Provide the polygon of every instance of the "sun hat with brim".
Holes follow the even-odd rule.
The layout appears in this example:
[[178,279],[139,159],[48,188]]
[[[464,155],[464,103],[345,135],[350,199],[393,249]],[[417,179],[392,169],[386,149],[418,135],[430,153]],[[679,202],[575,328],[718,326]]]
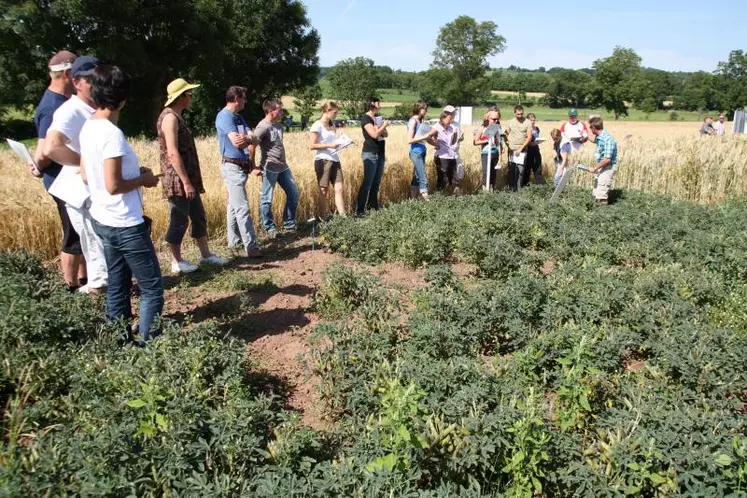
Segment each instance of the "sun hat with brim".
[[71,69],[74,61],[76,60],[77,56],[73,53],[67,50],[62,50],[58,52],[49,60],[48,65],[49,69],[54,72],[58,72],[66,70]]
[[455,113],[456,109],[454,106],[448,105],[445,108],[444,106],[443,112],[447,113],[451,113],[451,114]]
[[167,99],[164,105],[164,107],[168,106],[172,103],[183,93],[189,90],[196,88],[200,86],[199,84],[191,84],[182,78],[178,78],[169,83],[167,87]]
[[578,112],[577,109],[573,108],[572,108],[568,111],[568,115],[571,116],[578,116]]

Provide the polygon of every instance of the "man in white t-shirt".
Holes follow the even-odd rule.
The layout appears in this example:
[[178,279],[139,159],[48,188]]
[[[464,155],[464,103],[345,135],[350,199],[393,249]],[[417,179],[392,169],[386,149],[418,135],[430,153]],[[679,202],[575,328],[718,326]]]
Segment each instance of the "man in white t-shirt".
[[560,147],[561,157],[563,164],[568,164],[567,157],[582,149],[584,143],[588,141],[589,137],[589,130],[585,123],[578,120],[578,112],[575,108],[571,108],[568,113],[568,121],[562,123],[560,127],[561,135]]
[[[63,165],[64,173],[80,173],[80,131],[85,123],[95,111],[91,97],[90,75],[100,63],[98,59],[88,56],[77,57],[70,71],[75,89],[75,94],[55,111],[52,123],[47,133],[44,155]],[[87,293],[103,293],[107,284],[107,270],[102,242],[93,230],[90,214],[90,197],[87,187],[79,177],[65,184],[65,189],[69,194],[74,192],[74,196],[66,198],[66,209],[72,225],[80,238],[82,251],[87,265],[88,283],[78,290]],[[64,180],[67,175],[61,174],[55,182]],[[80,198],[86,198],[82,204],[77,205]],[[54,182],[49,190],[55,190]]]
[[724,113],[720,113],[717,121],[713,123],[713,129],[715,130],[715,134],[718,136],[722,136],[724,135],[726,130],[725,127],[725,115]]

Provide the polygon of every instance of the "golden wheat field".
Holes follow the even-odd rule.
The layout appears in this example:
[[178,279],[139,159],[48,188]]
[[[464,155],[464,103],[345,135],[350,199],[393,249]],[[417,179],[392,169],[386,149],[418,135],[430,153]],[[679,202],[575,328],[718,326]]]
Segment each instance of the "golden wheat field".
[[[661,193],[677,199],[703,203],[716,203],[747,193],[747,138],[736,136],[702,138],[698,136],[699,123],[607,123],[607,127],[617,140],[621,148],[616,188],[631,188]],[[60,230],[58,217],[53,203],[38,180],[29,175],[21,161],[6,150],[0,152],[0,251],[24,248],[48,258],[55,257],[59,249]],[[197,144],[206,191],[203,197],[211,238],[222,238],[225,233],[226,191],[220,174],[217,141],[215,137],[197,139]],[[298,183],[301,196],[297,217],[299,221],[307,220],[316,213],[316,179],[313,167],[313,153],[308,148],[308,134],[299,132],[285,135],[287,158]],[[407,198],[412,175],[404,126],[392,127],[387,143],[387,164],[381,188],[381,200],[384,205]],[[359,145],[344,150],[341,155],[345,181],[345,200],[350,212],[362,179],[362,167]],[[168,207],[159,188],[145,190],[145,211],[154,221],[154,236],[158,247],[168,224]],[[462,186],[466,194],[480,189],[480,173],[479,150],[468,137],[460,148],[466,171]],[[133,145],[143,165],[158,170],[158,145],[153,141],[134,140]],[[250,177],[247,187],[254,220],[258,227],[260,178]],[[553,171],[551,142],[542,144],[544,174],[551,182]],[[593,144],[588,144],[582,153],[573,157],[573,162],[593,163]],[[571,183],[583,186],[591,186],[592,175],[577,171]],[[279,218],[284,200],[283,192],[277,188],[274,203],[275,216]],[[359,143],[361,139],[360,128],[348,128],[343,131]],[[430,186],[435,185],[435,172],[432,165],[432,151],[428,151]],[[558,123],[538,123],[545,137]],[[505,168],[499,181],[505,185]]]

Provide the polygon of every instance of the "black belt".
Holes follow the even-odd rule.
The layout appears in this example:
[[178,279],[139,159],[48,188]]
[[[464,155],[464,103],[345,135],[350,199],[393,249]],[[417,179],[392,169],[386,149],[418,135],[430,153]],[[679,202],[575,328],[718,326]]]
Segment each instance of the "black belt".
[[251,162],[248,160],[243,160],[232,158],[226,157],[222,157],[222,161],[225,163],[229,163],[242,167],[246,167],[250,166]]

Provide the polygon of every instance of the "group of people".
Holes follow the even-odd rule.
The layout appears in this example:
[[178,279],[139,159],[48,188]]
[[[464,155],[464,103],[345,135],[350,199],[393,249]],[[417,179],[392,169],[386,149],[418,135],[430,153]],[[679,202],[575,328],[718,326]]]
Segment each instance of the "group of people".
[[[500,108],[491,105],[474,135],[473,144],[481,148],[482,185],[488,189],[495,189],[504,151],[508,168],[507,180],[509,189],[518,190],[528,184],[532,175],[536,184],[543,184],[540,144],[543,140],[533,112],[524,116],[523,106],[515,105],[513,118],[502,125]],[[435,148],[434,158],[437,180],[436,190],[452,187],[455,196],[460,194],[459,183],[464,174],[464,167],[459,154],[460,143],[464,140],[464,134],[453,122],[456,110],[453,106],[445,106],[433,128],[423,122],[429,106],[421,101],[413,105],[412,115],[407,125],[410,148],[409,154],[413,167],[413,177],[409,196],[428,198],[428,182],[426,168],[426,143]],[[555,170],[554,183],[558,185],[569,164],[569,158],[589,140],[596,142],[596,164],[588,170],[596,175],[594,193],[598,205],[607,204],[617,165],[617,145],[609,132],[604,129],[601,117],[592,117],[588,125],[578,119],[578,111],[570,108],[567,120],[560,127],[551,131],[550,136],[553,141]]]
[[703,124],[700,129],[699,132],[701,136],[721,136],[725,135],[726,131],[725,124],[726,118],[724,113],[719,113],[718,120],[714,122],[713,116],[707,116],[704,120]]
[[[50,82],[35,112],[38,142],[30,172],[41,179],[55,201],[62,225],[61,268],[69,289],[92,294],[106,293],[108,318],[130,322],[132,277],[136,278],[140,292],[139,328],[131,338],[141,344],[157,333],[157,319],[164,306],[163,278],[150,231],[151,222],[143,213],[142,188],[154,188],[160,183],[171,213],[165,238],[171,257],[171,269],[174,274],[193,272],[200,266],[185,259],[180,248],[189,225],[201,255],[200,264],[224,265],[228,262],[209,250],[206,213],[200,196],[205,193],[195,141],[182,115],[191,105],[193,92],[200,86],[179,78],[167,85],[165,102],[156,124],[160,154],[160,173],[142,167],[117,122],[130,94],[130,77],[117,66],[104,64],[96,58],[60,51],[49,60]],[[281,236],[272,213],[272,201],[276,185],[284,191],[286,200],[282,216],[282,232],[295,232],[299,191],[285,155],[283,140],[283,103],[277,98],[263,102],[264,117],[253,130],[240,113],[247,101],[246,88],[231,85],[225,93],[225,107],[218,112],[215,123],[221,157],[221,171],[228,193],[226,216],[228,247],[251,259],[262,257],[248,202],[246,184],[250,174],[262,177],[260,204],[261,225],[269,239]],[[540,131],[533,113],[524,117],[522,106],[515,106],[514,117],[502,128],[500,109],[491,106],[472,143],[481,148],[483,184],[494,187],[503,151],[507,153],[509,188],[517,190],[527,183],[532,172],[537,183],[543,183],[539,145]],[[459,150],[465,133],[455,124],[456,108],[447,105],[432,128],[423,121],[429,108],[425,102],[417,102],[407,126],[413,172],[410,196],[427,198],[426,143],[434,148],[438,190],[450,189],[456,196],[461,194],[459,183],[465,173]],[[337,103],[325,102],[320,119],[309,128],[309,148],[315,152],[314,167],[317,179],[319,216],[328,217],[327,195],[332,186],[337,214],[345,215],[344,178],[338,152],[350,144],[336,134]],[[379,208],[379,191],[385,167],[385,149],[389,123],[379,115],[380,100],[371,97],[361,118],[363,178],[355,207],[356,216]],[[603,187],[610,184],[616,162],[616,145],[598,117],[590,121],[591,134],[596,137],[599,162],[595,170],[601,186],[595,193],[600,201],[608,197]],[[552,133],[559,167],[565,167],[570,153],[590,137],[573,109],[568,122]]]

